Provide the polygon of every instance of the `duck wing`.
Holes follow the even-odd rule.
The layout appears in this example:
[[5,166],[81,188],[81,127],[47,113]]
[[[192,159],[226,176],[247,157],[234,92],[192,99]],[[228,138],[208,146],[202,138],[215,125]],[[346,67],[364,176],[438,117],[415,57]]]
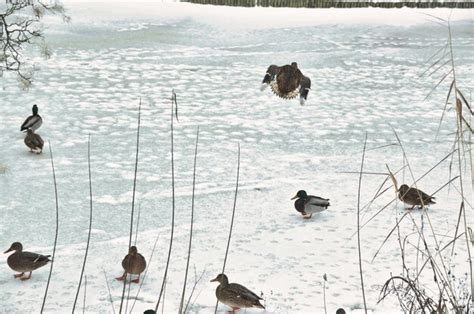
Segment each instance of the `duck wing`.
[[45,265],[50,261],[49,257],[52,255],[43,255],[35,253],[29,252],[23,251],[25,252],[21,252],[20,259],[20,263],[21,263],[29,268],[33,270]]
[[36,147],[40,147],[38,148],[42,149],[44,145],[44,141],[43,140],[39,134],[32,134],[32,139],[31,137],[32,142],[35,146]]
[[26,130],[30,128],[34,130],[38,129],[41,125],[42,123],[42,119],[39,115],[33,116],[29,116],[23,123],[20,130],[22,131]]
[[319,206],[326,207],[330,206],[329,199],[327,199],[317,196],[309,195],[306,204],[315,205]]
[[300,104],[303,105],[307,99],[308,94],[311,87],[311,80],[307,77],[303,75],[302,76],[300,86]]
[[248,301],[253,303],[254,302],[263,299],[257,295],[253,292],[247,288],[239,284],[235,283],[230,283],[227,288],[229,292],[231,291],[236,297],[242,300]]

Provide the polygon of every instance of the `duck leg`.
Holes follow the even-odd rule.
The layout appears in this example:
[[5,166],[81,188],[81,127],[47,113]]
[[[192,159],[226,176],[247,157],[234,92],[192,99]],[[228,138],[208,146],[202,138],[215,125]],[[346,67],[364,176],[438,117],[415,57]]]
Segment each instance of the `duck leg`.
[[125,271],[124,274],[120,277],[116,277],[116,280],[122,281],[125,280],[127,275]]
[[137,279],[131,281],[134,283],[137,283],[138,285],[140,278],[140,274],[139,274]]
[[14,274],[14,278],[19,278],[23,276],[25,274],[23,272],[19,274]]
[[22,277],[20,278],[22,281],[27,280],[31,278],[32,272],[29,272],[29,273],[28,277]]

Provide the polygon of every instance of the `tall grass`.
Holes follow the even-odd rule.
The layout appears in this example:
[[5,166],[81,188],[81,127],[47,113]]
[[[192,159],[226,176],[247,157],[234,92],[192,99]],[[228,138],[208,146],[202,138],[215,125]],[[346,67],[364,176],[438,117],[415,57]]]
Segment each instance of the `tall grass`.
[[[132,245],[133,227],[134,212],[135,206],[136,186],[138,169],[139,157],[140,132],[141,118],[141,97],[139,101],[138,113],[137,126],[136,149],[135,161],[134,172],[134,176],[132,196],[132,201],[130,221],[129,240],[127,255]],[[127,281],[125,276],[125,280],[123,282],[123,286],[121,300],[120,304],[119,313],[122,313],[123,303],[125,296],[126,285]],[[128,259],[129,264],[131,259]]]
[[48,141],[49,146],[50,156],[52,171],[54,187],[55,197],[55,207],[56,211],[55,220],[55,234],[52,257],[50,265],[50,269],[44,295],[40,313],[43,313],[48,293],[51,278],[53,270],[53,266],[55,261],[55,256],[58,236],[59,226],[59,206],[58,197],[57,184],[55,170],[52,148],[50,141]]

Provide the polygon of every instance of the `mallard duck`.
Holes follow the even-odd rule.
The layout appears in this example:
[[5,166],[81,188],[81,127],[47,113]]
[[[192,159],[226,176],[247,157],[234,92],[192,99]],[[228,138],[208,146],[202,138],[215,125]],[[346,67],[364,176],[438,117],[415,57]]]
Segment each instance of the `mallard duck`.
[[25,143],[27,147],[29,147],[31,152],[35,152],[39,155],[41,153],[44,145],[44,142],[40,135],[35,133],[32,129],[27,129],[27,134],[24,140],[24,144]]
[[241,308],[252,308],[252,307],[264,309],[266,308],[259,301],[263,299],[245,287],[239,284],[235,283],[229,283],[227,276],[224,274],[220,274],[214,279],[210,282],[219,282],[220,284],[216,289],[216,296],[219,301],[220,302],[231,307],[233,313]]
[[311,87],[311,81],[308,77],[304,76],[298,68],[297,63],[294,62],[290,65],[286,65],[282,66],[270,65],[263,79],[261,88],[262,92],[269,84],[274,93],[278,96],[285,99],[292,99],[300,95],[300,104],[304,105]]
[[407,185],[403,183],[398,190],[398,196],[400,200],[406,204],[413,206],[406,209],[412,209],[416,206],[424,207],[428,205],[435,204],[434,200],[435,198],[418,189],[411,187],[411,188]]
[[126,279],[127,273],[131,274],[138,275],[138,278],[131,281],[135,283],[139,283],[140,278],[140,274],[146,269],[146,260],[142,255],[138,253],[136,246],[131,246],[129,250],[129,254],[125,256],[122,262],[122,266],[125,271],[121,277],[117,277],[116,279],[122,281]]
[[[33,271],[45,265],[50,262],[49,255],[42,255],[35,253],[28,252],[24,252],[21,242],[14,242],[9,249],[4,252],[5,254],[9,252],[14,251],[15,252],[8,257],[7,262],[8,266],[13,270],[21,274],[15,274],[13,278],[19,278],[22,280],[26,280],[30,279]],[[28,277],[23,277],[25,272],[29,272]]]
[[42,124],[42,119],[40,115],[38,113],[38,108],[36,104],[32,106],[32,115],[26,118],[26,119],[21,126],[21,131],[25,130],[30,129],[34,131],[38,129]]
[[311,218],[313,213],[318,213],[326,210],[329,205],[330,207],[329,199],[322,198],[318,196],[308,195],[305,190],[301,190],[290,200],[297,199],[294,204],[296,210],[302,214],[305,219]]

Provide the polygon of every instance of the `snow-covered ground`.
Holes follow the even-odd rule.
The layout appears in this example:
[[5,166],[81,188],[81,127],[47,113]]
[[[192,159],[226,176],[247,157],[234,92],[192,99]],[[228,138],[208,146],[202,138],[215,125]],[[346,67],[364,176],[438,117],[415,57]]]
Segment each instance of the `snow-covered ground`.
[[[416,177],[421,175],[448,153],[453,141],[454,110],[449,111],[436,141],[435,137],[449,83],[445,81],[429,100],[423,100],[442,75],[441,71],[432,78],[419,78],[427,66],[424,62],[447,41],[447,31],[424,12],[445,18],[451,15],[458,78],[464,88],[473,86],[473,10],[332,10],[229,8],[184,4],[122,1],[107,6],[90,1],[65,1],[74,22],[68,26],[48,18],[45,25],[54,56],[47,61],[37,58],[36,84],[27,92],[21,90],[10,74],[0,80],[1,110],[0,131],[3,147],[0,164],[7,167],[6,174],[0,174],[0,248],[7,249],[12,242],[21,241],[27,250],[51,255],[54,236],[54,191],[47,144],[42,155],[29,154],[18,128],[36,102],[45,123],[37,132],[52,144],[57,172],[60,215],[58,249],[46,308],[47,312],[68,312],[74,300],[87,236],[88,216],[87,136],[91,133],[94,210],[93,232],[87,267],[87,312],[112,312],[104,272],[106,272],[117,312],[123,285],[112,278],[122,273],[120,262],[127,250],[132,191],[138,98],[142,98],[142,123],[137,198],[141,213],[137,247],[148,260],[157,236],[157,247],[134,311],[138,313],[154,306],[158,297],[168,249],[171,213],[171,176],[169,118],[171,88],[178,94],[180,122],[175,124],[176,195],[176,234],[166,292],[165,313],[177,312],[184,276],[189,228],[194,141],[198,125],[201,129],[197,174],[195,226],[190,278],[205,272],[196,289],[193,312],[212,313],[215,303],[215,284],[209,282],[222,268],[233,200],[238,142],[242,148],[241,175],[234,230],[226,271],[230,279],[264,295],[267,313],[324,313],[323,275],[327,273],[326,300],[329,314],[341,307],[354,314],[362,310],[356,236],[357,175],[340,172],[359,170],[364,136],[368,132],[368,149],[396,142],[390,125],[398,130]],[[397,238],[392,236],[373,262],[372,257],[404,211],[402,203],[386,209],[362,230],[362,255],[368,308],[376,313],[399,312],[394,298],[377,305],[381,285],[393,274],[402,272]],[[40,308],[48,273],[47,267],[34,272],[31,281],[14,280],[4,255],[0,260],[0,313],[33,312]],[[259,86],[268,64],[285,64],[296,60],[304,73],[314,82],[306,106],[276,98],[269,90],[260,93]],[[437,204],[429,209],[430,218],[444,244],[451,240],[458,215],[459,197],[454,188],[437,193]],[[330,209],[305,221],[294,209],[290,198],[300,189],[331,199]],[[402,165],[400,148],[392,146],[367,152],[366,170],[384,173],[386,162],[394,170]],[[450,179],[447,162],[417,184],[428,193],[434,191]],[[385,176],[364,176],[361,204],[368,202]],[[468,271],[464,241],[451,262],[459,279]],[[394,197],[392,189],[362,214],[364,222]],[[401,228],[405,235],[414,231],[408,220]],[[410,184],[410,175],[406,172],[397,178]],[[412,216],[421,225],[421,215],[417,212]],[[137,285],[131,285],[131,296],[136,295]],[[468,217],[472,220],[472,207],[467,207]]]

